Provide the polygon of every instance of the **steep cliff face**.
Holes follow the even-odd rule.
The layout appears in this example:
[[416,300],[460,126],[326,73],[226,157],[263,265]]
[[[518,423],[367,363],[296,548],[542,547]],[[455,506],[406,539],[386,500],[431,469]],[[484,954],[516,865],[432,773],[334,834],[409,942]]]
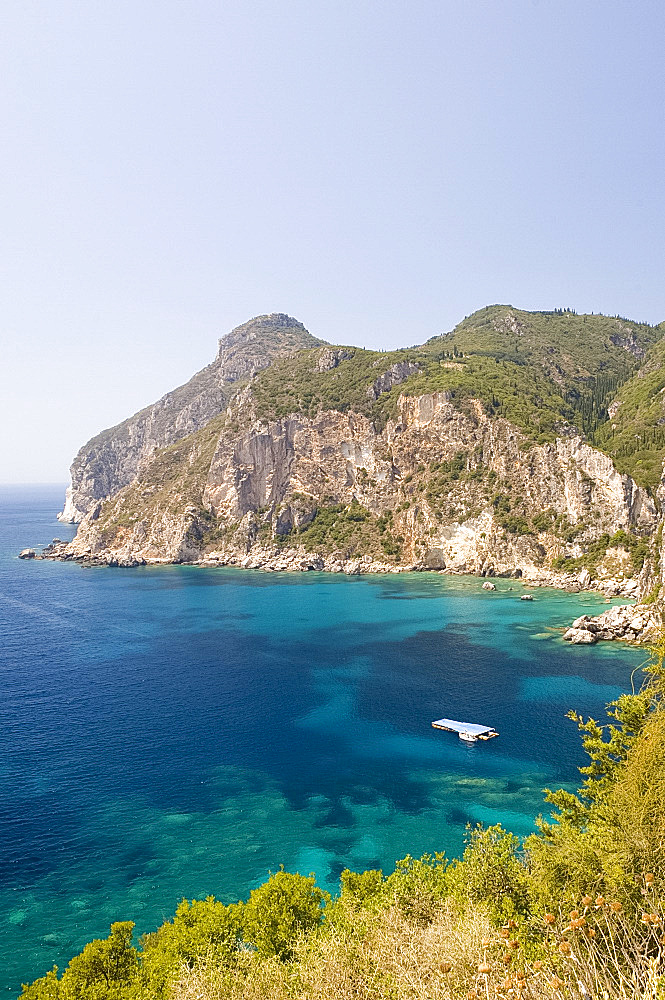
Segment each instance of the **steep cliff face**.
[[630,543],[656,532],[657,515],[653,499],[628,476],[617,473],[610,460],[576,436],[534,446],[506,420],[488,417],[478,402],[465,414],[456,409],[444,393],[400,397],[398,417],[380,431],[362,414],[325,411],[312,418],[297,415],[268,422],[256,418],[249,388],[222,419],[163,453],[135,483],[87,517],[67,555],[110,562],[199,561],[273,567],[371,568],[394,569],[418,567],[561,582],[568,558],[584,583],[589,572],[575,563],[598,538],[606,538],[594,566],[599,580],[621,590],[637,578],[641,569],[631,557]]
[[[479,402],[466,414],[456,409],[443,392],[416,397],[400,396],[398,417],[379,432],[364,415],[325,411],[313,419],[296,416],[267,423],[259,421],[236,437],[222,434],[212,461],[202,501],[218,522],[239,526],[227,550],[239,547],[250,551],[256,539],[255,511],[263,511],[261,524],[283,543],[307,544],[308,525],[314,524],[321,507],[358,505],[370,519],[390,518],[390,538],[400,538],[401,557],[408,564],[488,574],[517,572],[535,578],[568,552],[573,560],[582,553],[585,542],[602,536],[645,535],[656,530],[657,516],[653,500],[630,477],[618,474],[610,460],[576,436],[525,448],[526,440],[507,420],[488,418]],[[607,577],[620,566],[622,544],[616,543],[612,567],[605,567]]]
[[101,499],[112,496],[130,483],[156,450],[167,446],[202,428],[225,408],[239,382],[246,379],[278,358],[321,344],[298,321],[284,314],[273,314],[258,317],[235,329],[220,340],[216,359],[186,383],[120,424],[97,435],[81,448],[71,467],[71,485],[68,489],[64,509],[58,517],[64,521],[80,521]]

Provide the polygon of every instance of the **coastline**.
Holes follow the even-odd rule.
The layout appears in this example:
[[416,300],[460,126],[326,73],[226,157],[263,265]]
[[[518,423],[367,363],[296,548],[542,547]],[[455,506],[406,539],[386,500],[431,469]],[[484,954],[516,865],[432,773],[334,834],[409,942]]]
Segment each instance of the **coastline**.
[[305,572],[314,571],[355,575],[423,572],[454,576],[471,576],[481,580],[512,579],[532,588],[549,587],[571,593],[590,591],[602,593],[606,598],[621,597],[637,599],[640,584],[634,578],[620,579],[592,580],[588,574],[579,576],[546,570],[534,573],[532,566],[494,573],[481,572],[467,566],[442,568],[421,562],[398,564],[379,561],[368,556],[346,557],[340,553],[326,554],[308,551],[303,548],[280,548],[273,546],[255,546],[247,553],[226,549],[210,552],[198,558],[172,559],[161,557],[137,557],[127,550],[102,550],[95,553],[71,551],[71,543],[55,539],[40,551],[30,550],[34,556],[20,554],[18,558],[29,558],[73,562],[83,565],[129,568],[156,565],[183,565],[210,568],[229,566],[242,569],[258,569],[268,572]]
[[330,555],[308,552],[301,548],[280,549],[270,546],[256,546],[248,553],[226,550],[211,552],[198,559],[135,558],[128,552],[102,551],[94,555],[71,551],[71,544],[56,539],[40,552],[27,550],[34,554],[22,558],[71,562],[90,567],[133,568],[144,566],[177,565],[210,569],[227,567],[246,570],[258,570],[268,573],[289,573],[320,572],[350,576],[402,574],[423,572],[446,576],[472,576],[486,584],[499,579],[512,580],[528,589],[551,588],[575,595],[586,591],[604,596],[607,602],[614,598],[624,598],[632,603],[611,607],[597,616],[584,615],[576,619],[563,632],[563,639],[573,645],[590,645],[600,641],[621,641],[635,645],[649,643],[662,626],[663,618],[660,604],[639,604],[639,583],[634,579],[592,580],[588,574],[577,576],[549,571],[534,573],[533,567],[489,575],[464,568],[433,568],[421,563],[398,565],[376,561],[368,556],[349,558],[338,553]]

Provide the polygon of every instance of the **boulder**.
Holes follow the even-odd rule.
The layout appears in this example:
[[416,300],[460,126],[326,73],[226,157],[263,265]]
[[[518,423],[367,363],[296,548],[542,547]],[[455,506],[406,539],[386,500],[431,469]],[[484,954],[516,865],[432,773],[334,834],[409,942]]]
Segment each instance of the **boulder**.
[[596,635],[586,629],[576,628],[570,628],[563,634],[563,639],[573,644],[595,644],[597,640]]
[[487,581],[482,584],[482,589],[486,591],[496,591],[496,585],[489,581]]
[[19,554],[19,559],[32,559],[36,558],[36,551],[31,548],[24,548]]

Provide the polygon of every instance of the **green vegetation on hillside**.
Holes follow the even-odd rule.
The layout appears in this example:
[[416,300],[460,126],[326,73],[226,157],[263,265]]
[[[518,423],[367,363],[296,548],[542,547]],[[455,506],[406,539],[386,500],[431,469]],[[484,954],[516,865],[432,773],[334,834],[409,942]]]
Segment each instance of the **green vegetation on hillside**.
[[557,558],[553,563],[553,568],[575,573],[584,568],[588,570],[592,578],[596,578],[598,566],[605,558],[608,550],[615,549],[622,549],[627,551],[629,555],[631,568],[634,575],[639,574],[649,553],[649,545],[648,540],[620,529],[611,536],[607,533],[603,533],[587,545],[584,554],[578,557],[564,555]]
[[303,545],[307,551],[328,554],[338,554],[345,559],[368,555],[376,559],[392,562],[400,562],[403,537],[393,535],[391,530],[393,518],[392,511],[378,517],[354,500],[351,504],[329,504],[318,507],[312,520],[301,529],[279,537],[280,544]]
[[[312,417],[322,410],[356,411],[383,426],[388,418],[396,418],[399,394],[414,395],[438,391],[449,393],[452,403],[464,408],[468,399],[480,399],[487,413],[507,418],[531,440],[550,441],[567,426],[575,427],[611,454],[625,458],[639,481],[652,486],[659,448],[665,450],[665,433],[658,423],[655,407],[647,411],[643,403],[662,388],[660,362],[665,350],[659,344],[664,329],[599,315],[580,315],[570,312],[526,312],[507,306],[490,306],[468,317],[451,332],[417,347],[385,353],[344,347],[345,355],[333,369],[319,371],[319,350],[303,351],[294,358],[276,361],[253,382],[253,393],[259,415],[269,420],[300,412]],[[633,461],[629,455],[636,431],[631,425],[616,442],[608,428],[608,407],[623,385],[628,384],[624,414],[640,406],[642,455]],[[405,362],[418,366],[418,371],[377,397],[372,384],[394,365]],[[648,355],[658,372],[638,384],[633,377]]]
[[158,450],[134,482],[115,497],[104,503],[97,523],[106,542],[111,542],[119,529],[132,527],[142,520],[148,520],[158,513],[182,514],[188,505],[198,510],[203,510],[203,495],[210,466],[221,431],[227,420],[226,415],[220,415],[212,420],[202,429],[165,448]]
[[419,363],[421,352],[418,348],[389,352],[371,351],[353,347],[341,348],[347,354],[335,368],[324,371],[318,369],[319,350],[301,352],[294,357],[277,361],[259,375],[251,387],[258,414],[268,419],[283,417],[293,413],[303,413],[312,418],[321,410],[355,411],[370,417],[379,417],[384,406],[377,406],[373,395],[369,395],[368,391],[374,382],[394,364],[405,362]]
[[[506,306],[490,306],[468,317],[450,334],[434,338],[421,347],[385,352],[320,345],[302,329],[282,331],[280,343],[291,335],[307,347],[291,357],[277,358],[251,382],[257,415],[268,420],[299,413],[312,417],[329,410],[364,414],[379,430],[398,415],[398,397],[441,392],[474,423],[478,418],[476,399],[489,416],[503,417],[523,433],[527,442],[547,442],[576,428],[641,484],[653,489],[659,481],[665,445],[665,326],[655,328],[621,319],[559,311],[529,313]],[[585,547],[582,555],[561,554],[556,567],[575,573],[585,566],[594,575],[604,556],[604,538],[594,538],[594,524],[572,526],[532,509],[528,498],[515,497],[511,484],[496,483],[476,453],[470,456],[441,462],[435,467],[415,471],[395,485],[395,513],[426,499],[432,516],[442,522],[473,517],[492,505],[496,522],[509,534],[535,536],[543,530],[569,544],[576,539]],[[208,550],[231,539],[238,526],[219,523],[203,508],[203,492],[219,431],[240,429],[226,416],[218,415],[201,430],[164,449],[158,450],[130,486],[104,504],[99,522],[103,543],[112,544],[118,533],[162,513],[181,514],[187,505],[197,513],[195,545]],[[257,516],[256,527],[262,540],[281,545],[296,543],[311,551],[400,561],[403,538],[373,513],[344,510],[332,498],[320,498],[313,521],[299,532],[273,536],[269,517]],[[644,563],[645,542],[629,534],[626,543],[635,572]]]
[[59,977],[57,968],[23,988],[23,1000],[165,1000],[298,1000],[327,998],[397,1000],[494,997],[571,998],[605,997],[609,1000],[662,996],[665,988],[665,761],[664,642],[657,645],[644,689],[610,704],[608,725],[571,714],[579,727],[588,761],[582,786],[576,794],[561,790],[546,795],[555,812],[524,844],[499,826],[469,830],[464,857],[449,862],[442,854],[403,859],[387,877],[380,871],[342,872],[339,896],[333,900],[316,887],[314,878],[278,871],[243,903],[225,905],[214,899],[182,901],[172,919],[133,945],[131,922],[113,923],[109,938],[90,942]]
[[[557,390],[557,386],[536,367],[524,367],[511,360],[478,354],[460,357],[452,361],[445,356],[431,360],[421,372],[411,377],[404,389],[410,396],[434,392],[448,392],[452,402],[462,409],[469,399],[480,399],[488,415],[503,416],[521,430],[529,439],[539,441],[552,440],[564,424],[574,422],[575,413]],[[392,390],[396,401],[398,390]]]
[[623,384],[615,394],[616,412],[595,432],[593,440],[596,445],[610,454],[620,470],[629,473],[639,482],[654,488],[660,480],[665,449],[665,341],[660,341],[652,347],[638,373]]
[[425,347],[436,352],[441,344],[465,354],[483,354],[512,361],[521,365],[534,364],[561,381],[568,388],[580,380],[601,374],[621,380],[636,367],[633,359],[643,357],[648,348],[660,339],[661,331],[650,326],[619,318],[569,312],[525,311],[502,305],[492,305],[477,311],[457,325],[451,333],[428,341]]
[[[480,399],[488,413],[506,417],[532,439],[551,440],[562,423],[575,420],[575,410],[564,399],[553,382],[536,367],[523,367],[510,360],[498,359],[483,355],[449,357],[447,348],[442,348],[438,355],[416,349],[384,353],[356,349],[333,370],[324,372],[316,370],[316,352],[304,352],[295,359],[275,363],[254,381],[253,392],[258,414],[266,419],[274,419],[294,413],[304,413],[312,418],[322,410],[352,411],[362,413],[382,428],[388,418],[397,417],[397,401],[402,393],[413,396],[434,392],[448,392],[453,403],[462,406],[467,399]],[[421,370],[376,398],[369,391],[375,380],[393,365],[402,361],[420,365]]]

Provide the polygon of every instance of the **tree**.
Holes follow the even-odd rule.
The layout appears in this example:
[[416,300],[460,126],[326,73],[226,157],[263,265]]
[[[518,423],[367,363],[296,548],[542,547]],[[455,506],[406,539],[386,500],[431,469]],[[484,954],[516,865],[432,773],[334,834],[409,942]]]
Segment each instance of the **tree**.
[[575,712],[568,713],[578,726],[589,763],[579,770],[586,778],[576,794],[563,790],[547,791],[547,801],[554,805],[553,822],[539,821],[540,835],[529,838],[526,845],[529,854],[533,888],[546,906],[565,899],[575,901],[587,893],[614,894],[624,906],[640,907],[644,874],[661,870],[665,861],[661,834],[665,824],[665,752],[663,748],[665,733],[664,673],[665,641],[661,636],[654,645],[644,687],[635,694],[623,695],[608,706],[609,724],[601,725],[594,719],[585,720]]
[[203,900],[182,900],[177,909],[174,919],[163,924],[157,932],[145,936],[142,940],[141,970],[145,981],[159,996],[173,973],[184,965],[192,967],[198,958],[206,958],[220,964],[229,962],[237,952],[242,926],[242,904],[225,905],[210,896]]
[[82,952],[71,960],[63,976],[61,987],[61,996],[69,998],[84,998],[120,996],[122,988],[136,979],[138,971],[137,951],[131,944],[134,925],[132,921],[111,923],[111,934],[105,939],[96,939],[86,945]]
[[111,923],[109,936],[105,939],[96,939],[86,945],[82,952],[71,960],[61,979],[56,978],[58,970],[55,966],[47,975],[36,980],[30,985],[23,985],[22,1000],[121,1000],[129,995],[127,991],[138,979],[138,958],[136,949],[132,945],[133,921]]
[[57,977],[58,967],[54,966],[45,976],[37,979],[31,984],[23,984],[21,996],[21,1000],[59,1000],[60,996],[60,982]]
[[291,957],[296,939],[301,934],[314,930],[321,922],[324,904],[330,899],[329,895],[318,888],[313,875],[306,877],[282,870],[270,876],[266,883],[252,891],[244,909],[244,935],[247,942],[253,944],[261,956],[276,956],[284,960]]

